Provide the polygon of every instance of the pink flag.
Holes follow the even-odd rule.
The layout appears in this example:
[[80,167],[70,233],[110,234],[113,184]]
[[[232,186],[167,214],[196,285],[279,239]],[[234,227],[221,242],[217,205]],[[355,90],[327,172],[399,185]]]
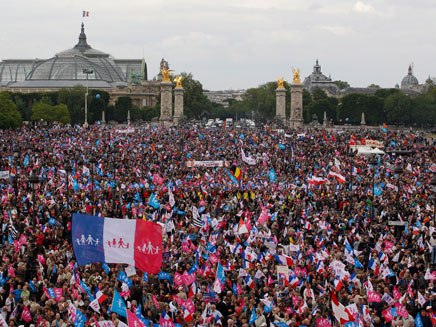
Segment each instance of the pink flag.
[[404,306],[403,305],[399,303],[395,303],[395,308],[398,315],[402,317],[407,318],[409,314],[408,313]]
[[401,295],[397,288],[394,285],[393,292],[394,299],[398,301],[401,297]]
[[393,318],[392,312],[390,308],[385,309],[387,310],[382,311],[382,314],[385,319],[388,323],[393,320],[394,316]]
[[55,298],[57,302],[59,302],[63,295],[63,291],[62,288],[53,288],[53,290],[55,294]]
[[331,327],[331,325],[328,319],[322,318],[318,318],[316,321],[316,327]]
[[172,320],[165,319],[161,317],[159,321],[159,325],[165,327],[173,327],[175,326],[174,322],[170,321]]
[[377,303],[381,302],[381,296],[375,292],[369,291],[368,292],[368,302],[377,302]]
[[154,295],[152,295],[152,302],[156,305],[157,309],[161,309],[160,308],[159,304]]
[[274,282],[269,274],[268,279],[268,286],[272,284],[274,284]]
[[153,177],[153,184],[157,184],[162,185],[164,180],[164,179],[157,174],[154,174]]
[[127,315],[128,327],[144,327],[145,325],[140,321],[138,317],[127,309],[126,311]]
[[32,319],[32,318],[29,310],[26,305],[25,307],[24,305],[24,308],[21,315],[21,319],[28,323],[33,320]]
[[182,275],[177,272],[176,272],[174,276],[174,281],[177,286],[181,285],[183,282]]
[[37,256],[38,261],[42,264],[45,265],[46,262],[43,256],[39,254]]
[[21,235],[19,240],[21,244],[28,245],[26,237],[23,233],[22,235]]
[[8,270],[8,274],[9,274],[13,277],[15,277],[15,272],[11,264],[10,263]]
[[195,312],[195,306],[193,302],[189,297],[185,302],[185,306],[188,311],[192,314],[196,313]]

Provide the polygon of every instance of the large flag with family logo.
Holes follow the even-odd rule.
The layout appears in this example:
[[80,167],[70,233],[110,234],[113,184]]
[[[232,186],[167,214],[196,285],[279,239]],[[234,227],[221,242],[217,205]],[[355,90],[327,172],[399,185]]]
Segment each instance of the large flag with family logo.
[[159,273],[162,262],[162,230],[161,225],[154,223],[142,220],[118,219],[78,214],[73,214],[72,223],[72,239],[74,252],[79,265],[85,265],[93,262],[130,264],[147,273]]

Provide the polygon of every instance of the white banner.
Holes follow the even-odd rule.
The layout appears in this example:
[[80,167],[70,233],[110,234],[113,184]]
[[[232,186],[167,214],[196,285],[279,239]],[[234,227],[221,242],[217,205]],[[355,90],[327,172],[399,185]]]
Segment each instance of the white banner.
[[256,159],[251,157],[247,157],[245,154],[244,150],[242,148],[241,151],[242,161],[248,164],[249,165],[256,165]]
[[186,167],[190,168],[197,167],[229,167],[229,162],[220,160],[218,161],[186,161]]
[[9,179],[9,171],[0,171],[0,179]]

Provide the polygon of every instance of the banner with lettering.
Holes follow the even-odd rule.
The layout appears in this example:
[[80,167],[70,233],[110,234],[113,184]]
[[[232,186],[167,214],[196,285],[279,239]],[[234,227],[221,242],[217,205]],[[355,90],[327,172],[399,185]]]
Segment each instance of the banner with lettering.
[[147,273],[159,273],[162,262],[162,229],[159,224],[141,220],[117,219],[78,214],[73,214],[72,225],[72,232],[73,248],[78,264],[82,266],[93,262],[130,264]]

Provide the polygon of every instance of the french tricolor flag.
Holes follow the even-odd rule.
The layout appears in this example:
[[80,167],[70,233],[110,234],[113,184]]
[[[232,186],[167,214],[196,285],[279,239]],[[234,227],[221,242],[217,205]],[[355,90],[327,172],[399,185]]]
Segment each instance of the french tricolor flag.
[[334,283],[335,289],[336,291],[340,291],[341,287],[342,289],[343,284],[341,280],[336,280],[335,278]]
[[89,17],[89,11],[83,11],[82,13],[82,17]]
[[255,285],[253,279],[249,276],[251,275],[247,275],[246,280],[246,282],[247,286],[251,289],[253,289]]
[[73,214],[72,221],[72,232],[73,248],[78,264],[82,266],[91,263],[98,262],[131,264],[144,272],[158,274],[162,263],[162,228],[159,224],[141,220],[117,219],[78,214]]

